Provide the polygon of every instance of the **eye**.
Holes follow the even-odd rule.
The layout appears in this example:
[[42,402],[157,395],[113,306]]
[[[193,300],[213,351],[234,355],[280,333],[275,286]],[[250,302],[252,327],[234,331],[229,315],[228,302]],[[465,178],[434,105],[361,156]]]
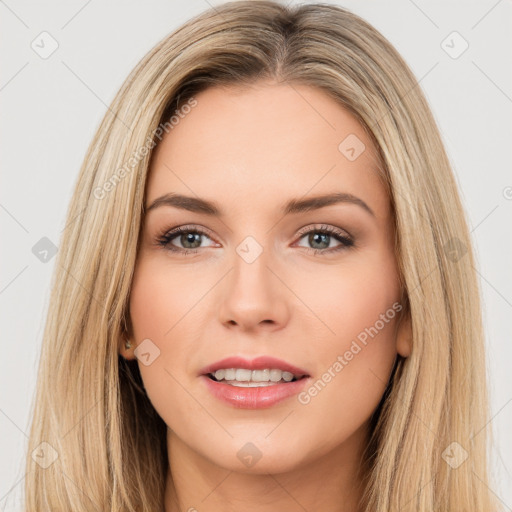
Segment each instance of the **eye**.
[[[305,247],[306,249],[314,252],[314,254],[323,253],[331,253],[343,250],[354,245],[353,239],[347,234],[339,229],[332,226],[322,225],[320,228],[316,227],[303,229],[299,233],[301,239],[305,237],[307,243],[314,247]],[[338,241],[339,245],[335,247],[332,247],[331,242]]]
[[[299,231],[300,239],[307,237],[306,242],[314,247],[306,247],[299,245],[309,251],[313,251],[314,254],[323,253],[321,254],[337,252],[353,246],[355,241],[345,232],[332,226],[324,225],[318,227],[308,227]],[[200,248],[205,248],[202,245],[202,238],[206,237],[211,240],[207,231],[198,226],[181,226],[165,232],[157,238],[157,244],[170,251],[185,255],[198,253]],[[340,243],[338,246],[332,247],[332,241]],[[213,247],[213,244],[205,247]],[[176,242],[181,245],[175,245]]]
[[[199,248],[201,247],[202,237],[209,237],[206,231],[199,227],[181,226],[166,232],[157,239],[157,243],[170,251],[182,253],[185,255],[191,253],[197,253]],[[176,238],[181,246],[176,246],[172,243]]]

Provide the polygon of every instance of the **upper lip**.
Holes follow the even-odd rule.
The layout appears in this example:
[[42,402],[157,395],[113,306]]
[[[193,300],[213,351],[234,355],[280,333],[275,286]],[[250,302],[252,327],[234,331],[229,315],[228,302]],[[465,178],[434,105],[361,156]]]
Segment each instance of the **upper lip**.
[[271,369],[277,369],[289,372],[298,377],[301,376],[307,376],[309,375],[307,371],[279,359],[268,356],[261,356],[250,360],[240,357],[228,357],[208,365],[200,370],[200,375],[206,375],[214,372],[219,369],[237,368],[254,370]]

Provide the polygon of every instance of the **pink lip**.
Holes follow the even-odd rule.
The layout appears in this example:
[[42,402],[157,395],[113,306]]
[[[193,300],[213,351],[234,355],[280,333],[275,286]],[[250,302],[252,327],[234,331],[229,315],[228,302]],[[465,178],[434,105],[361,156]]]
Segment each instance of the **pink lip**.
[[[261,356],[251,360],[240,357],[228,357],[207,366],[200,370],[200,377],[209,391],[217,398],[237,408],[252,409],[260,409],[269,407],[289,397],[297,394],[306,384],[310,379],[307,371],[278,359],[267,356]],[[254,370],[265,369],[278,369],[289,372],[297,376],[304,376],[300,379],[290,382],[273,384],[263,387],[243,387],[233,386],[224,382],[218,382],[209,378],[207,374],[214,373],[217,369],[238,368]]]
[[246,409],[261,409],[270,407],[283,400],[300,392],[311,378],[306,377],[295,381],[270,385],[266,387],[242,387],[232,386],[222,382],[218,382],[211,379],[203,374],[200,378],[205,384],[208,390],[217,398],[237,408]]
[[234,368],[248,369],[252,370],[267,369],[278,369],[289,372],[297,376],[309,376],[307,371],[292,365],[279,359],[268,356],[261,356],[251,360],[248,360],[241,357],[229,357],[218,361],[205,367],[199,371],[200,375],[206,375],[214,372],[219,369]]

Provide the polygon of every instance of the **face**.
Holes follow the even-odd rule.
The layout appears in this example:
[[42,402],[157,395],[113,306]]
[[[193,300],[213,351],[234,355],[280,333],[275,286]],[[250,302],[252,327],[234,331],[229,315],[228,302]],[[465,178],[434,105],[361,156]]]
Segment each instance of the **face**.
[[[376,150],[356,119],[325,93],[312,87],[257,82],[250,88],[211,88],[194,97],[197,102],[165,136],[155,150],[146,187],[146,214],[130,299],[131,338],[138,352],[120,350],[126,358],[136,357],[149,399],[168,427],[168,440],[202,461],[231,470],[257,473],[284,472],[332,454],[352,453],[364,444],[368,420],[382,397],[397,354],[408,356],[410,331],[399,321],[401,305],[390,200],[378,176]],[[220,368],[219,383],[203,373]],[[309,200],[329,195],[330,201]],[[212,365],[231,356],[237,359]]]

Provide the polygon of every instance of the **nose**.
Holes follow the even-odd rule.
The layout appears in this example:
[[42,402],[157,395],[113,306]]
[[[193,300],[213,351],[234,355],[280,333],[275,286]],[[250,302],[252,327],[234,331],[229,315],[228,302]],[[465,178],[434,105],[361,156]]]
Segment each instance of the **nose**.
[[243,331],[254,331],[260,329],[271,331],[282,329],[288,322],[290,312],[288,300],[291,294],[284,283],[285,279],[279,275],[278,265],[272,263],[269,252],[264,248],[262,253],[253,261],[247,260],[236,252],[232,261],[233,266],[219,291],[220,308],[218,309],[221,323],[230,329],[237,328]]

